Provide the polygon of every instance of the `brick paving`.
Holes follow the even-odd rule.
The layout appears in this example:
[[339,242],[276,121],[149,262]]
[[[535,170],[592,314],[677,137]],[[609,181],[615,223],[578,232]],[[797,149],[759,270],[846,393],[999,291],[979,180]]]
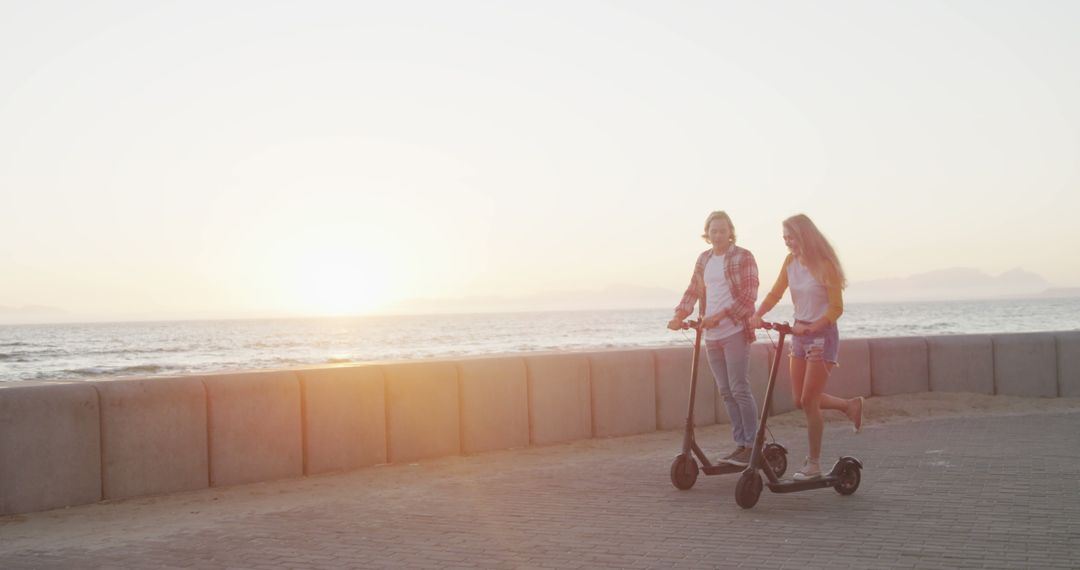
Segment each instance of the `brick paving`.
[[[765,491],[754,510],[739,509],[732,499],[737,475],[701,477],[691,491],[677,491],[668,480],[668,467],[680,444],[680,432],[666,432],[367,469],[358,472],[92,505],[18,516],[0,517],[0,566],[7,570],[63,568],[238,568],[276,570],[318,568],[799,568],[1075,568],[1080,566],[1080,462],[1080,412],[946,418],[868,426],[860,436],[838,426],[827,427],[825,455],[854,454],[866,467],[859,492],[846,498],[828,489],[781,495]],[[779,427],[773,434],[791,450],[789,472],[796,468],[805,448],[803,431]],[[727,426],[713,426],[700,431],[702,444],[728,441]]]

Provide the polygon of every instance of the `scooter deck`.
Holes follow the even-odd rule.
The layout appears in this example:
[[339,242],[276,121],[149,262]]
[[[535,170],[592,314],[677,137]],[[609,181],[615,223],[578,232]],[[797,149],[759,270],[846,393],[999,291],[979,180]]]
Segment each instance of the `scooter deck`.
[[782,479],[776,483],[766,482],[766,484],[771,491],[777,493],[788,493],[820,488],[833,487],[839,482],[839,477],[828,475],[806,480]]
[[701,467],[702,472],[707,475],[721,475],[741,472],[745,470],[746,466],[735,465],[728,463],[720,463]]

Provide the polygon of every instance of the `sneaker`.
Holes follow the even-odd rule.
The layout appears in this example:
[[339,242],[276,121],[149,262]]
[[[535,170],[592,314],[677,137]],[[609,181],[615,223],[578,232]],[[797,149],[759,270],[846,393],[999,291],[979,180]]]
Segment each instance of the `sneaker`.
[[853,431],[858,434],[861,431],[863,410],[864,406],[864,397],[857,397],[850,401],[846,414],[853,423]]
[[750,460],[752,451],[751,448],[740,446],[733,452],[722,460],[727,463],[738,466],[747,466]]
[[727,462],[731,458],[738,454],[743,447],[744,446],[737,446],[733,451],[726,455],[716,460],[716,463],[722,463]]
[[807,457],[802,468],[793,475],[793,479],[797,481],[807,480],[821,477],[821,471],[819,461]]

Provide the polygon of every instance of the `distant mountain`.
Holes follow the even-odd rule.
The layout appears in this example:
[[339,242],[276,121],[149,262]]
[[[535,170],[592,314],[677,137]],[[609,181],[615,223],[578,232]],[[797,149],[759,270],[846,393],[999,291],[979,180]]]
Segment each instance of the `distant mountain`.
[[54,322],[61,322],[71,317],[71,313],[65,310],[55,307],[35,305],[31,306],[14,307],[0,306],[0,324],[16,324],[31,323]]
[[896,301],[977,299],[1024,296],[1042,296],[1051,289],[1051,284],[1040,275],[1020,269],[1014,269],[996,276],[971,268],[949,268],[900,278],[882,279],[851,283],[845,293],[845,299],[853,301]]
[[[950,268],[898,278],[851,282],[843,295],[846,302],[888,302],[986,299],[1015,297],[1046,298],[1080,297],[1080,287],[1052,287],[1048,281],[1036,273],[1015,269],[996,276],[972,268]],[[476,296],[441,299],[409,299],[381,310],[381,314],[418,314],[520,312],[573,310],[671,309],[680,301],[682,290],[626,285],[613,285],[601,290],[571,290],[541,293],[525,296]],[[295,317],[300,315],[269,311],[227,312],[190,312],[101,316],[73,313],[57,307],[44,306],[0,307],[0,324],[59,323],[97,321],[233,319]],[[771,278],[763,280],[759,292],[759,302],[772,284]],[[786,294],[782,304],[790,304],[790,295]]]
[[[887,302],[988,299],[1014,297],[1067,297],[1080,296],[1080,288],[1053,288],[1047,280],[1036,273],[1016,269],[997,275],[990,275],[976,268],[949,268],[899,278],[881,279],[850,283],[844,294],[845,302]],[[518,297],[500,296],[483,296],[442,299],[410,299],[387,308],[384,312],[392,314],[476,313],[532,311],[673,308],[681,298],[682,291],[624,285],[614,285],[602,290],[559,291]],[[766,280],[759,291],[759,301],[767,292],[772,280]],[[791,303],[787,293],[782,303]]]
[[1080,297],[1080,287],[1070,287],[1068,288],[1051,288],[1046,290],[1038,296],[1048,298],[1065,298]]

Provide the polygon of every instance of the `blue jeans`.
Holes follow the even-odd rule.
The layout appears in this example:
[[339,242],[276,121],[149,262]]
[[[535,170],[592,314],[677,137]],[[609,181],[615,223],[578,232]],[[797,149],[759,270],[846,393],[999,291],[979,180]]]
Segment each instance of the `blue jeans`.
[[739,331],[723,339],[705,341],[706,349],[710,367],[732,424],[733,438],[737,445],[752,447],[757,427],[757,406],[749,385],[748,372],[750,345],[746,340],[743,331]]

